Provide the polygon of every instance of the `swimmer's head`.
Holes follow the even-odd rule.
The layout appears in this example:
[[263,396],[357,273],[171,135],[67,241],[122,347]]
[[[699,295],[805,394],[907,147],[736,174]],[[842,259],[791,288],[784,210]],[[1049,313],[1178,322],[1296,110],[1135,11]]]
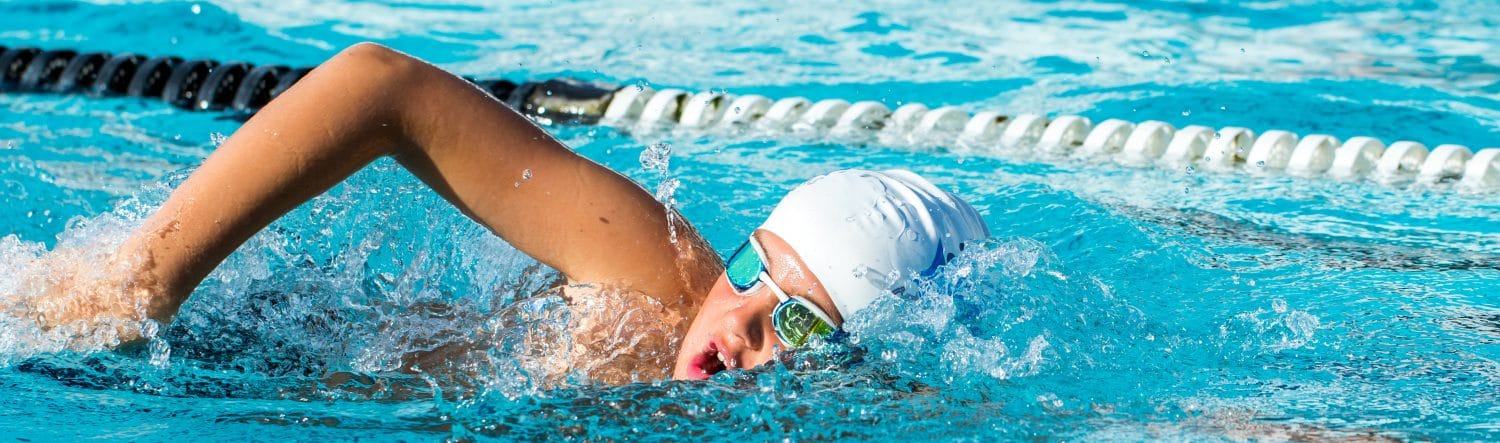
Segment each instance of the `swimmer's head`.
[[761,228],[778,235],[791,246],[826,289],[838,311],[845,317],[867,306],[884,293],[898,288],[913,277],[929,275],[961,251],[966,243],[988,237],[989,231],[979,214],[967,203],[909,171],[901,170],[882,171],[843,170],[812,179],[790,192],[776,207]]
[[785,299],[774,293],[777,288],[790,297],[800,297],[838,326],[883,295],[899,291],[915,277],[928,275],[961,251],[966,244],[987,237],[990,232],[977,212],[967,203],[907,170],[884,171],[844,170],[817,177],[795,188],[778,204],[764,224],[751,235],[758,252],[747,245],[741,253],[761,253],[769,283],[737,290],[727,275],[721,275],[701,307],[682,344],[673,377],[697,380],[725,368],[749,368],[769,361],[775,347],[786,347],[776,334],[771,315]]

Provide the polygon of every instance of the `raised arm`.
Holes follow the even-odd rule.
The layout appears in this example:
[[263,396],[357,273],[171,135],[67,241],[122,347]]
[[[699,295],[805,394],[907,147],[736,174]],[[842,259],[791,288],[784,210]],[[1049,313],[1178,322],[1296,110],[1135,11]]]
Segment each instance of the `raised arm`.
[[[375,44],[358,44],[333,57],[264,108],[218,148],[126,243],[122,253],[139,255],[144,263],[140,278],[153,294],[144,304],[150,318],[169,320],[198,284],[240,244],[283,214],[326,190],[379,157],[389,154],[450,202],[525,253],[559,270],[575,283],[597,283],[637,290],[674,305],[704,294],[720,268],[717,256],[688,223],[675,222],[677,243],[669,241],[667,209],[633,181],[568,149],[528,120],[465,81],[424,62]],[[520,187],[513,185],[529,168],[532,177]]]

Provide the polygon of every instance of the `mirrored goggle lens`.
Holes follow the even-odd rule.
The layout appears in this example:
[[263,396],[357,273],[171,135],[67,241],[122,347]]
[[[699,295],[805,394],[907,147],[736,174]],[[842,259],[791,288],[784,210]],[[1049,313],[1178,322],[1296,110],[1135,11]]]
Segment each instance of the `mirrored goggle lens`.
[[747,240],[730,258],[726,266],[726,274],[729,281],[734,288],[741,291],[749,289],[757,283],[760,274],[764,267],[759,256]]
[[824,321],[811,311],[809,307],[795,299],[790,299],[777,307],[772,316],[773,324],[777,334],[782,341],[792,347],[799,347],[804,345],[814,337],[831,334],[834,330],[833,326]]

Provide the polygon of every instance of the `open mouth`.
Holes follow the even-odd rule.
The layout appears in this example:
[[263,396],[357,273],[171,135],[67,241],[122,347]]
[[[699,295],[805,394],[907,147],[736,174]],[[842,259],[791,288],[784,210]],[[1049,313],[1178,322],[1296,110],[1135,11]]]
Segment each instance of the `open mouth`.
[[732,359],[727,359],[720,350],[716,342],[710,342],[703,352],[694,358],[692,368],[694,378],[705,379],[719,372],[732,368]]

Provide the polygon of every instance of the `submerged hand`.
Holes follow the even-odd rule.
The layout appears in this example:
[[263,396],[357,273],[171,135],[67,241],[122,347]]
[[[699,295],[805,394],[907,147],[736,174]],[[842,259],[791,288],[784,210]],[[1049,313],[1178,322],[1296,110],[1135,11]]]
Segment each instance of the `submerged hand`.
[[152,301],[152,279],[138,260],[128,254],[119,254],[63,249],[49,252],[39,257],[23,269],[20,286],[0,304],[0,309],[13,318],[31,321],[44,334],[63,342],[61,347],[78,350],[113,347],[143,339],[142,327],[150,316]]

